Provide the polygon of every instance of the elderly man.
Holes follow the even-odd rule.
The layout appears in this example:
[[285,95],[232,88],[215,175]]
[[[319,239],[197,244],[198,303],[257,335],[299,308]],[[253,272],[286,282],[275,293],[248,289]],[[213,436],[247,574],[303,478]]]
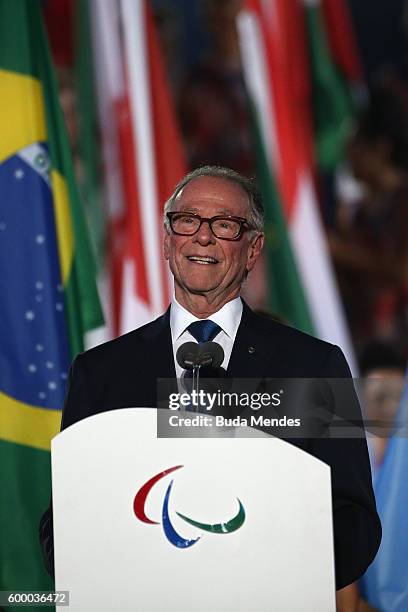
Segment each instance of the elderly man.
[[[185,341],[206,341],[215,338],[224,350],[224,366],[229,377],[238,378],[313,378],[339,378],[351,376],[340,348],[318,340],[289,327],[256,315],[241,301],[240,292],[243,281],[254,266],[263,246],[263,208],[259,195],[252,182],[229,169],[205,166],[189,174],[180,182],[165,207],[165,224],[164,253],[174,277],[175,293],[169,310],[158,319],[126,335],[79,355],[72,365],[62,424],[63,429],[83,418],[102,411],[138,405],[155,407],[157,403],[157,378],[173,378],[183,371],[174,358],[178,348]],[[372,561],[379,546],[381,530],[373,496],[366,442],[364,438],[346,439],[311,438],[293,440],[294,444],[329,464],[332,471],[333,508],[337,588],[343,587],[358,578]],[[52,568],[52,518],[49,510],[42,520],[40,531],[45,553]]]

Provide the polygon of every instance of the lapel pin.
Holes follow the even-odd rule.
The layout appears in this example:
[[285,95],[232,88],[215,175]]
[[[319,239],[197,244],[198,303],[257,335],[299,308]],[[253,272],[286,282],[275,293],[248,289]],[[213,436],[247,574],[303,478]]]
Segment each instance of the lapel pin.
[[249,346],[248,348],[248,352],[249,354],[253,354],[255,352],[255,348],[253,346]]

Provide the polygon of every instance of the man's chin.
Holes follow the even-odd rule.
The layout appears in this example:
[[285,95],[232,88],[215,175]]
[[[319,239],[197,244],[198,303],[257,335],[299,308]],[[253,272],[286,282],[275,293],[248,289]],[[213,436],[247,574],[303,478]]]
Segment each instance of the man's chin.
[[183,293],[188,294],[199,295],[203,295],[211,293],[215,291],[219,291],[220,286],[220,282],[215,282],[214,278],[208,278],[192,278],[184,279],[181,283],[176,281],[176,284]]
[[217,285],[212,284],[208,283],[193,283],[191,284],[183,287],[183,290],[187,293],[189,293],[197,295],[202,295],[210,293],[215,290],[217,289]]

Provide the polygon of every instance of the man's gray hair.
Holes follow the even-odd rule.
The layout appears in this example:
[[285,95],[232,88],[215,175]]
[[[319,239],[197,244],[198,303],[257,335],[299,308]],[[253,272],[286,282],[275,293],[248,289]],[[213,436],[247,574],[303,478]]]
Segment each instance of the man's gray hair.
[[169,222],[166,213],[171,211],[176,198],[182,189],[191,181],[199,177],[209,177],[226,179],[235,183],[241,187],[247,193],[249,204],[249,216],[248,221],[257,232],[263,232],[264,224],[264,209],[260,193],[253,179],[250,179],[231,169],[226,167],[208,165],[197,168],[186,175],[177,185],[173,193],[166,202],[164,208],[164,223],[167,231],[170,231]]

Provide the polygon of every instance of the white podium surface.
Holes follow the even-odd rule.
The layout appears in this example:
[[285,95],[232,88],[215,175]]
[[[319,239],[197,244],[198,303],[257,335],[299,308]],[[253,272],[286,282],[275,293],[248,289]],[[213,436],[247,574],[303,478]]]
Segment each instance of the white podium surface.
[[[52,442],[52,464],[56,589],[70,591],[70,612],[138,611],[219,612],[224,611],[335,612],[335,593],[330,474],[328,466],[290,444],[254,430],[251,438],[160,439],[156,437],[157,410],[137,408],[110,411],[85,419],[59,434]],[[240,500],[246,517],[240,527],[230,533],[212,533],[186,522],[177,512],[203,524],[226,523],[238,514]],[[147,519],[157,523],[143,522],[134,512],[134,499],[141,487],[156,475],[175,466],[182,466],[157,480],[143,498],[143,488],[139,495],[139,506]],[[165,532],[169,523],[182,540],[199,538],[192,546],[180,548],[169,540]],[[167,502],[167,516],[163,517],[163,508]]]

